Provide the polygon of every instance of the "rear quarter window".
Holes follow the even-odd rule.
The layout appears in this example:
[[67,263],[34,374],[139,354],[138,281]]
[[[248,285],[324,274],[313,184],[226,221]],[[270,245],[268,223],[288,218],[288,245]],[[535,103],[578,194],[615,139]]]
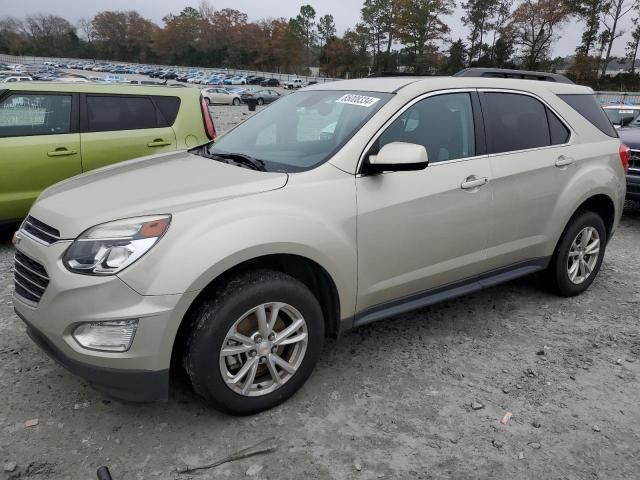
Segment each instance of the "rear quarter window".
[[[153,99],[161,115],[160,123],[164,126],[171,126],[175,123],[179,110],[181,101],[179,97],[165,96],[154,96]],[[211,90],[210,93],[214,93]]]
[[611,137],[617,138],[618,134],[611,121],[595,98],[593,94],[560,94],[559,97],[593,125],[605,134]]

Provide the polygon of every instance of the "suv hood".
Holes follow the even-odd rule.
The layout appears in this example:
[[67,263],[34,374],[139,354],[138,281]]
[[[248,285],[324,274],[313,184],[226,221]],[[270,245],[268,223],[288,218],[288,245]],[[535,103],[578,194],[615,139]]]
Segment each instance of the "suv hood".
[[30,213],[33,217],[59,230],[62,238],[72,239],[89,227],[112,220],[151,214],[171,213],[202,204],[279,189],[286,185],[288,177],[287,173],[261,172],[227,164],[186,152],[176,152],[145,157],[103,168],[60,182],[44,191],[33,206]]

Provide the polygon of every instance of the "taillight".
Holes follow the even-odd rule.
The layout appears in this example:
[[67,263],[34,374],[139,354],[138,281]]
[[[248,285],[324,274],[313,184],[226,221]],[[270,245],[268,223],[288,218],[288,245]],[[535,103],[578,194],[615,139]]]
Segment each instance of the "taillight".
[[630,148],[626,145],[625,144],[621,144],[619,148],[619,153],[621,162],[625,173],[627,173],[629,166],[631,154]]
[[215,128],[214,123],[207,105],[205,98],[201,96],[201,108],[204,122],[205,126],[205,132],[207,136],[210,140],[214,140],[217,135]]

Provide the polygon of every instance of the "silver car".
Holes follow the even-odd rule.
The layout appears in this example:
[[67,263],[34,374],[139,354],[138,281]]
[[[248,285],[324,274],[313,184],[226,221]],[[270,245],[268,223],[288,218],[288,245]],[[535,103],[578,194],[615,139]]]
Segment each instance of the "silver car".
[[199,394],[214,406],[232,414],[252,414],[285,401],[305,383],[318,359],[325,337],[535,272],[544,272],[550,289],[563,296],[579,295],[594,281],[623,209],[628,152],[589,88],[559,82],[471,77],[421,79],[405,77],[340,81],[310,87],[284,97],[210,144],[186,152],[155,155],[100,169],[52,186],[41,195],[15,237],[15,309],[34,341],[71,371],[111,395],[127,400],[148,401],[167,398],[171,365],[182,365]]

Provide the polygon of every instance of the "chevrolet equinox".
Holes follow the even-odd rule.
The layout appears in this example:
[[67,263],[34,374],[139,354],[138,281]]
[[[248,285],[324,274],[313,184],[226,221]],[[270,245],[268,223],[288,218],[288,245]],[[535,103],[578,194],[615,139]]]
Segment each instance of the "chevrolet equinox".
[[589,88],[562,82],[468,76],[454,77],[361,79],[316,85],[284,97],[213,142],[184,152],[162,153],[98,169],[54,185],[41,194],[15,236],[15,309],[33,340],[52,357],[102,391],[125,400],[148,401],[168,398],[170,366],[183,366],[196,392],[217,408],[233,414],[250,414],[281,404],[305,383],[318,359],[326,336],[536,272],[543,272],[554,292],[567,297],[582,293],[594,281],[623,209],[629,153]]

